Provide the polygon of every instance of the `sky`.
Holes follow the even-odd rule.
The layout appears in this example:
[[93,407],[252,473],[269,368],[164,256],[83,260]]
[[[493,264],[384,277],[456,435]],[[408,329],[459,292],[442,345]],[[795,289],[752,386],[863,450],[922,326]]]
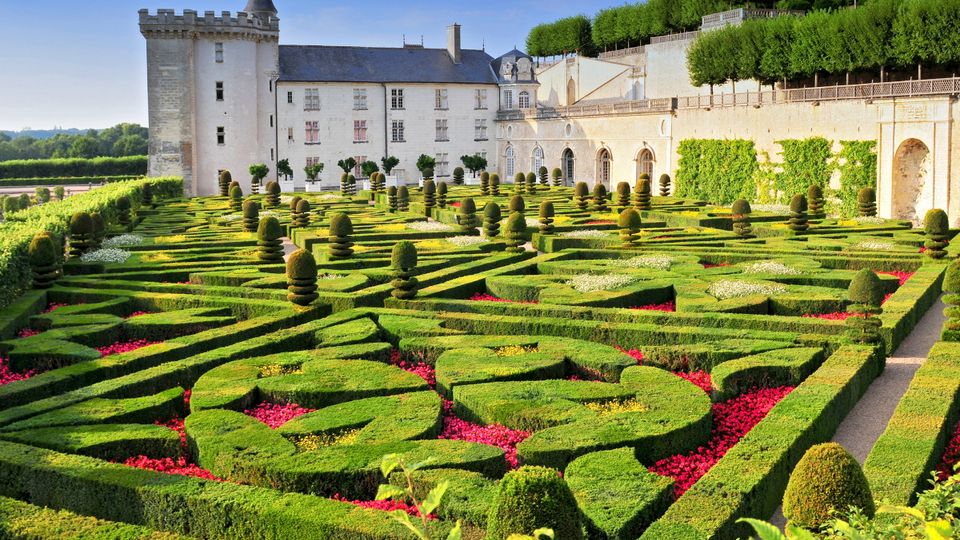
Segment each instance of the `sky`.
[[[225,11],[240,11],[246,6],[246,0],[0,0],[5,22],[0,37],[0,129],[104,128],[123,122],[147,123],[145,45],[138,29],[138,8],[148,8],[152,13],[158,8]],[[479,49],[484,45],[493,58],[516,47],[523,49],[528,29],[537,24],[580,13],[590,15],[622,0],[448,0],[442,3],[435,0],[356,0],[333,2],[310,0],[274,0],[281,20],[281,44],[315,44],[381,46],[401,46],[404,33],[408,42],[419,42],[421,34],[426,47],[446,47],[446,26],[455,22],[462,24],[462,47]]]

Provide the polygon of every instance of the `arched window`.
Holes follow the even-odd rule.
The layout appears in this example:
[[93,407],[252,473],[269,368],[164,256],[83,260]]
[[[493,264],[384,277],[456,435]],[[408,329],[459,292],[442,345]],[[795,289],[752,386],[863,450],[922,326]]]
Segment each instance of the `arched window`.
[[515,155],[514,150],[512,146],[508,146],[505,151],[505,170],[504,179],[512,179],[515,175]]
[[637,177],[645,173],[651,177],[653,177],[654,159],[653,153],[648,149],[644,149],[640,151],[637,160]]
[[606,149],[601,149],[598,159],[598,183],[602,183],[606,186],[610,186],[610,180],[611,158],[609,151]]
[[521,91],[519,95],[519,109],[526,109],[530,108],[530,96],[529,92],[525,91]]
[[562,157],[562,168],[565,185],[570,185],[574,182],[575,160],[574,155],[571,149],[568,148],[564,150]]
[[536,146],[533,151],[532,160],[532,171],[538,174],[540,167],[544,166],[544,154],[543,150],[540,146]]

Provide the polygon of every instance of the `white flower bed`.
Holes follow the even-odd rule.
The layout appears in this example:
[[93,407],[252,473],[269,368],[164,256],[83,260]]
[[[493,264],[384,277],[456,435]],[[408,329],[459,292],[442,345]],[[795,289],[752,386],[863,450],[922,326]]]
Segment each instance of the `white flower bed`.
[[775,204],[758,204],[756,205],[751,205],[751,210],[754,212],[765,212],[775,214],[780,214],[785,215],[790,213],[789,205]]
[[896,248],[895,244],[891,242],[876,240],[865,240],[851,246],[855,249],[878,251],[890,251]]
[[258,217],[262,218],[267,217],[275,217],[279,218],[279,214],[275,211],[270,210],[262,211],[264,210],[258,212]]
[[406,228],[412,230],[422,232],[447,232],[455,230],[452,226],[441,222],[433,221],[420,221],[418,222],[413,222],[406,224]]
[[786,293],[786,288],[778,285],[772,285],[729,280],[723,280],[712,283],[706,292],[711,295],[720,300],[755,295],[764,295],[769,296]]
[[638,279],[633,276],[621,274],[600,275],[590,274],[580,274],[565,282],[565,284],[571,287],[576,291],[584,293],[615,289],[630,284]]
[[242,214],[228,214],[220,217],[221,221],[224,222],[230,223],[231,222],[238,221],[242,219]]
[[622,260],[618,260],[614,262],[613,266],[628,268],[646,268],[658,270],[669,270],[673,262],[673,258],[665,255],[649,255],[647,256],[640,256]]
[[525,217],[526,226],[529,227],[539,227],[540,223],[538,218],[531,218],[527,217],[526,219]]
[[562,232],[558,236],[569,238],[586,239],[592,239],[609,238],[609,232],[595,229],[585,229],[583,230],[579,230]]
[[489,239],[479,236],[456,236],[445,239],[447,242],[458,247],[468,247],[485,243],[489,243]]
[[743,272],[749,274],[765,274],[788,275],[799,275],[801,272],[780,262],[774,261],[760,261],[743,266]]
[[122,249],[110,248],[102,248],[81,255],[80,260],[84,263],[101,263],[108,264],[123,263],[130,257],[131,253]]
[[340,279],[346,277],[345,275],[337,274],[322,274],[318,276],[318,280],[329,280]]
[[854,219],[859,224],[882,224],[887,221],[883,218],[875,216],[862,216]]
[[124,234],[106,239],[102,244],[103,247],[108,248],[114,248],[118,247],[139,245],[143,243],[143,237],[135,234]]

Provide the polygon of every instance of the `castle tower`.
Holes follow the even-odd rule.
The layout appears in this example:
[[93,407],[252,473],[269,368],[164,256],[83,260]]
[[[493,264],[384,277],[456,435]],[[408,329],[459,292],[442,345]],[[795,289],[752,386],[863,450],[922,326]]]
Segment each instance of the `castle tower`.
[[186,194],[191,195],[216,195],[219,170],[228,169],[246,193],[250,192],[248,166],[254,163],[265,162],[271,170],[267,180],[276,178],[276,82],[279,72],[279,20],[272,0],[249,0],[247,10],[236,14],[207,11],[201,17],[194,10],[184,10],[181,16],[168,9],[159,9],[155,15],[144,9],[139,11],[140,30],[147,44],[148,105],[149,109],[149,174],[153,176],[183,176]]

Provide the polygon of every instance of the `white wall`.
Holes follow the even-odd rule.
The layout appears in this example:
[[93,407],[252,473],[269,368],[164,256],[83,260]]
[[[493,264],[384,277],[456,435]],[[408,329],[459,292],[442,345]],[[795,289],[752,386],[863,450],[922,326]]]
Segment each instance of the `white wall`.
[[540,104],[547,107],[552,107],[568,105],[567,100],[567,85],[569,80],[573,79],[576,85],[576,96],[577,100],[607,83],[619,75],[630,71],[630,66],[603,60],[583,57],[576,57],[573,62],[563,61],[559,62],[544,70],[537,75],[540,83],[537,99]]

